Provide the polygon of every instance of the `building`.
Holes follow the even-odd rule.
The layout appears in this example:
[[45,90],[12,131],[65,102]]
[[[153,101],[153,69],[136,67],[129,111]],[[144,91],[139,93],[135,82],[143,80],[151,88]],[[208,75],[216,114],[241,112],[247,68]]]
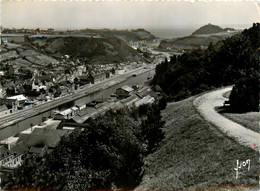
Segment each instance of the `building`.
[[81,75],[83,76],[79,76],[74,79],[75,84],[83,85],[91,83],[92,84],[94,84],[94,77],[91,75]]
[[147,104],[151,104],[155,102],[155,98],[149,95],[146,96],[142,98],[142,99],[137,101],[136,103],[135,101],[135,106],[138,107],[141,105]]
[[116,96],[117,94],[118,98],[125,98],[129,97],[134,90],[134,89],[126,85],[122,87],[117,89],[116,92]]
[[[23,95],[21,94],[19,95],[8,97],[6,99],[7,102],[11,102],[13,105],[14,102],[17,103],[17,107],[23,107],[25,102],[25,101],[29,100]],[[6,105],[8,106],[7,103]]]
[[78,107],[74,106],[70,108],[57,113],[56,113],[54,118],[57,119],[61,120],[64,119],[70,119],[78,113],[79,109]]
[[3,143],[3,141],[1,141],[0,148],[0,183],[4,183],[8,181],[9,175],[14,173],[14,169],[21,165],[21,164],[24,159],[24,154],[28,151],[28,147],[22,143],[20,144],[13,144],[16,142],[17,138],[13,138],[16,140],[14,142],[13,139],[7,139],[7,143]]
[[60,140],[62,136],[66,135],[64,134],[69,134],[73,131],[69,130],[44,128],[35,128],[30,134],[24,133],[20,133],[19,136],[17,143],[19,143],[23,142],[29,148],[28,153],[42,156],[50,152],[56,147]]
[[59,112],[56,114],[55,115],[54,119],[61,119],[59,120],[65,119],[69,119],[73,117],[73,112],[70,108],[65,110],[64,110],[60,112]]
[[[0,98],[0,105],[4,105],[9,109],[10,109],[10,113],[12,113],[12,112],[17,110],[18,106],[18,102],[17,100],[2,98]],[[5,106],[1,107],[3,108]]]
[[77,102],[75,104],[76,108],[77,106],[79,111],[85,109],[86,107],[86,102],[85,101],[77,100]]
[[130,108],[130,107],[134,106],[135,102],[136,102],[140,99],[135,95],[134,95],[127,97],[127,98],[120,101],[124,106]]

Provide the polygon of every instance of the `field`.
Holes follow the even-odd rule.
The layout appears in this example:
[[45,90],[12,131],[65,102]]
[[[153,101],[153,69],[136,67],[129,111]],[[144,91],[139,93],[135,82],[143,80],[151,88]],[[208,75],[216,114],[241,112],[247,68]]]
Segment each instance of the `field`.
[[[233,139],[222,133],[219,129],[205,121],[197,112],[193,105],[194,96],[191,98],[174,103],[170,103],[163,112],[163,116],[166,123],[165,132],[166,136],[159,146],[156,152],[148,156],[145,160],[144,175],[142,183],[136,190],[141,191],[147,190],[148,191],[197,190],[243,190],[247,186],[254,186],[258,185],[258,153],[250,148],[240,145]],[[250,170],[242,170],[237,180],[235,169],[237,160],[244,161],[250,159],[251,163]]]
[[57,60],[51,57],[40,53],[34,50],[32,50],[25,46],[13,47],[6,47],[0,46],[1,50],[2,53],[0,58],[0,62],[4,62],[9,61],[7,62],[14,66],[23,67],[26,69],[40,69],[53,62],[57,62]]
[[222,115],[234,121],[243,126],[256,132],[260,132],[260,128],[259,123],[260,119],[259,112],[250,112],[246,113],[241,113],[243,114],[235,113],[222,113]]
[[225,93],[224,92],[223,97],[224,97],[228,99],[229,99],[229,98],[231,91],[229,91]]
[[[229,113],[221,112],[222,115],[231,120],[236,122],[241,125],[256,132],[260,132],[260,128],[259,123],[260,119],[259,112],[255,112],[241,113],[243,114],[237,113]],[[222,97],[229,98],[231,91],[224,93]]]
[[15,52],[17,51],[11,51],[9,52],[8,52],[1,54],[0,61],[1,62],[11,59],[15,59],[19,57],[19,55]]

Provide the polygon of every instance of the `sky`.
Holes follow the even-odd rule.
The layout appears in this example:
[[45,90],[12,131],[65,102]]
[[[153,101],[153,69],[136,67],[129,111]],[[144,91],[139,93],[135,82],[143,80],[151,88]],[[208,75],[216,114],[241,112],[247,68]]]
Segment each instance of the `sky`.
[[167,28],[182,27],[201,26],[209,23],[219,25],[225,27],[237,25],[244,25],[251,26],[253,22],[260,22],[260,14],[259,10],[254,2],[234,2],[230,1],[226,2],[195,2],[195,3],[180,1],[181,2],[173,1],[154,2],[142,1],[110,1],[98,2],[84,1],[86,2],[78,1],[19,1],[15,0],[13,1],[2,1],[1,8],[1,18],[2,26],[10,28],[39,28],[70,29],[97,28],[125,29],[148,28]]

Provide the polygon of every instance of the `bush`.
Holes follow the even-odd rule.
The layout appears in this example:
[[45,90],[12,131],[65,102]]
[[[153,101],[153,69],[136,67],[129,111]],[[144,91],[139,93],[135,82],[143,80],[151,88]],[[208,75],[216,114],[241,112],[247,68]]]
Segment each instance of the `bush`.
[[258,111],[259,109],[259,79],[257,78],[245,78],[238,81],[233,88],[230,95],[230,106],[232,111],[235,112],[243,112]]
[[164,110],[166,108],[167,104],[167,100],[165,98],[161,98],[163,99],[160,99],[158,105],[160,110]]
[[[88,190],[99,188],[109,188],[108,190],[113,186],[120,188],[134,188],[141,182],[143,174],[142,165],[143,167],[143,157],[155,150],[157,146],[164,136],[162,130],[164,123],[161,118],[160,111],[157,105],[145,105],[141,107],[142,118],[137,119],[138,114],[138,110],[130,111],[126,110],[112,111],[108,111],[103,115],[89,120],[86,127],[82,131],[79,127],[69,135],[64,136],[51,153],[41,157],[37,157],[30,155],[18,169],[16,175],[7,182],[4,186],[16,187],[23,186],[32,186],[49,188],[52,190],[71,190],[75,191]],[[134,111],[137,115],[132,115]]]

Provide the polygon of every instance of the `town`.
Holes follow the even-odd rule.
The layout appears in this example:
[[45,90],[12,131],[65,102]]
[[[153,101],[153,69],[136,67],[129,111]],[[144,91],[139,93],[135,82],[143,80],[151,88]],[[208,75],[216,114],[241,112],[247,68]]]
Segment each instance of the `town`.
[[[1,177],[2,182],[7,181],[10,174],[13,175],[14,171],[22,162],[27,154],[43,156],[51,152],[58,143],[62,136],[69,134],[76,128],[84,128],[84,123],[89,119],[102,114],[109,110],[118,110],[124,108],[140,107],[140,105],[153,103],[165,98],[166,96],[160,88],[151,89],[149,82],[152,78],[156,64],[158,64],[168,58],[162,53],[152,54],[149,50],[155,45],[156,41],[151,40],[152,46],[142,41],[129,41],[129,46],[135,49],[140,48],[140,54],[145,53],[142,51],[149,51],[150,59],[148,61],[143,61],[114,63],[88,64],[84,59],[78,58],[73,58],[69,55],[62,55],[59,57],[53,57],[43,53],[33,47],[26,42],[28,36],[24,35],[19,36],[20,33],[27,33],[31,35],[38,33],[51,35],[55,32],[50,29],[46,30],[8,29],[3,29],[6,34],[13,33],[19,35],[6,35],[2,34],[1,44],[0,85],[0,124],[1,128],[7,128],[27,119],[30,121],[11,136],[1,137],[0,157]],[[111,87],[116,87],[111,94],[102,92],[102,97],[94,98],[87,101],[83,98],[103,89],[108,89]],[[50,112],[49,115],[43,116],[41,107]],[[32,120],[34,115],[41,115],[40,120]],[[127,85],[130,78],[137,82]],[[135,80],[142,76],[145,80]],[[67,104],[67,103],[74,100],[73,103]]]

